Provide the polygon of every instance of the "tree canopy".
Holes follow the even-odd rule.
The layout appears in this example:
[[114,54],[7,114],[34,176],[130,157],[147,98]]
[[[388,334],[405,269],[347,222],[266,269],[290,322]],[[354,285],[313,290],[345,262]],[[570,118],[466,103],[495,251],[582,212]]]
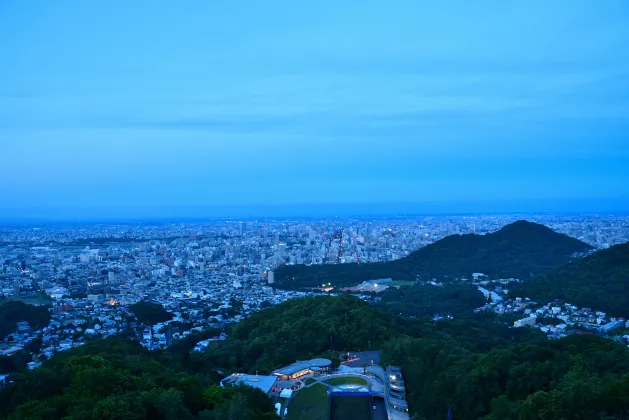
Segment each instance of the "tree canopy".
[[626,419],[629,412],[629,353],[623,345],[599,337],[583,335],[552,341],[525,342],[481,353],[467,351],[456,343],[424,338],[402,338],[388,342],[383,349],[383,357],[386,362],[401,366],[405,375],[408,402],[412,412],[417,413],[419,418],[445,418],[451,407],[454,419],[514,420],[519,419]]
[[443,316],[448,315],[457,317],[470,315],[475,309],[485,304],[487,299],[479,292],[475,286],[468,284],[448,284],[444,286],[436,286],[429,284],[418,284],[398,288],[390,287],[379,295],[381,299],[379,306],[386,310],[402,316],[413,317],[431,316],[438,314]]
[[130,310],[135,314],[137,320],[142,323],[148,325],[154,325],[158,323],[167,321],[173,318],[173,314],[166,311],[162,305],[149,302],[139,302],[130,306]]
[[47,306],[37,306],[31,305],[18,301],[11,301],[0,304],[0,340],[2,340],[8,335],[16,331],[16,323],[24,321],[29,322],[30,326],[35,329],[39,329],[47,326],[50,321],[50,314]]
[[611,315],[629,317],[629,262],[629,243],[625,243],[600,251],[581,259],[576,260],[547,274],[534,277],[518,285],[510,291],[510,295],[525,297],[544,302],[549,302],[556,299],[584,307],[588,307],[606,311]]
[[224,388],[218,386],[208,377],[200,374],[192,375],[178,369],[170,355],[160,352],[151,353],[136,343],[113,338],[94,341],[55,356],[38,369],[12,375],[13,383],[0,390],[0,417],[12,419],[38,418],[45,419],[67,418],[80,419],[162,419],[167,420],[200,418],[207,419],[225,419],[227,413],[237,412],[239,419],[249,420],[266,419],[276,419],[271,400],[261,391],[250,387]]
[[405,330],[404,321],[390,314],[381,312],[362,300],[349,296],[322,296],[291,300],[256,313],[237,324],[227,339],[211,350],[207,355],[208,361],[219,367],[236,369],[247,372],[268,371],[292,363],[296,360],[319,356],[332,348],[336,350],[367,349],[370,344],[375,347]]

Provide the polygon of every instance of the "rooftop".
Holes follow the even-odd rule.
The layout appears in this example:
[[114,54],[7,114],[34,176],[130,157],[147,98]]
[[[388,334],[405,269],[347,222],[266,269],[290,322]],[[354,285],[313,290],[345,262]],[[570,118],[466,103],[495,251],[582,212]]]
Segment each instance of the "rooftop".
[[305,361],[298,361],[292,364],[279,369],[274,370],[271,374],[280,375],[290,375],[298,372],[303,370],[315,367],[317,368],[331,366],[331,361],[328,359],[318,358]]
[[261,390],[265,393],[269,392],[275,383],[277,379],[275,376],[246,375],[242,375],[236,380],[235,385],[244,384]]

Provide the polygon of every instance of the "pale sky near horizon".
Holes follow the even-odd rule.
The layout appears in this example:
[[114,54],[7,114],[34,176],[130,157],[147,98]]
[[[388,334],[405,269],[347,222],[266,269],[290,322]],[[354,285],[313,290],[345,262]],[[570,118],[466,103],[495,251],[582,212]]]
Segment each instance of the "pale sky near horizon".
[[3,196],[0,208],[45,211],[82,208],[85,214],[148,213],[161,206],[206,207],[226,205],[364,203],[554,200],[629,200],[629,2],[620,0],[596,1],[317,1],[140,1],[0,0],[0,188]]

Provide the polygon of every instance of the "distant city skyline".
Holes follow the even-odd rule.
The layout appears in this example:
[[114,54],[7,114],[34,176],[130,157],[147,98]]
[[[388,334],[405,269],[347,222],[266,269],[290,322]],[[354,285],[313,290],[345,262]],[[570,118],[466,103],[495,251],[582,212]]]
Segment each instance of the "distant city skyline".
[[492,215],[534,215],[555,214],[576,215],[580,214],[621,215],[629,214],[629,200],[619,199],[615,200],[537,200],[502,202],[463,202],[385,203],[325,203],[261,205],[171,206],[150,208],[124,207],[124,202],[116,208],[99,209],[94,207],[78,208],[15,209],[7,208],[0,209],[0,223],[29,222],[82,222],[155,221],[164,222],[218,220],[228,219],[239,220],[266,220],[312,219],[340,217],[370,218],[404,216],[429,216],[442,217],[467,215],[471,216]]
[[3,46],[3,64],[0,68],[0,218],[129,218],[281,216],[395,213],[607,212],[629,211],[629,16],[627,1],[481,2],[320,2],[295,6],[295,2],[200,2],[184,6],[168,1],[101,2],[8,0],[0,3],[0,42]]

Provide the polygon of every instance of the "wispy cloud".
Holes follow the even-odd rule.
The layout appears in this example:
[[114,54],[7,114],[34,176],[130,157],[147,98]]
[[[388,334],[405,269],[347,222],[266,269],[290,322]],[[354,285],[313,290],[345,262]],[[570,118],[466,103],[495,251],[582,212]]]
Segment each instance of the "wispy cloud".
[[[243,199],[234,190],[258,197],[313,194],[315,201],[374,194],[383,200],[408,194],[436,199],[477,194],[487,197],[521,193],[527,196],[582,189],[586,195],[619,190],[627,183],[629,112],[629,9],[625,1],[608,0],[604,5],[586,0],[485,3],[456,2],[456,14],[451,5],[403,0],[394,4],[327,1],[311,5],[279,0],[257,4],[234,2],[208,2],[184,9],[161,1],[123,5],[117,1],[74,8],[60,6],[48,9],[16,2],[0,14],[0,41],[4,48],[0,79],[0,149],[4,156],[29,156],[2,162],[0,176],[26,172],[5,194],[18,202],[29,194],[51,200],[71,199],[71,191],[95,186],[112,201],[120,188],[134,179],[139,192],[125,198],[157,202],[156,196],[185,186],[178,198],[184,201],[211,186],[227,200]],[[588,181],[582,179],[581,170],[601,175]]]

